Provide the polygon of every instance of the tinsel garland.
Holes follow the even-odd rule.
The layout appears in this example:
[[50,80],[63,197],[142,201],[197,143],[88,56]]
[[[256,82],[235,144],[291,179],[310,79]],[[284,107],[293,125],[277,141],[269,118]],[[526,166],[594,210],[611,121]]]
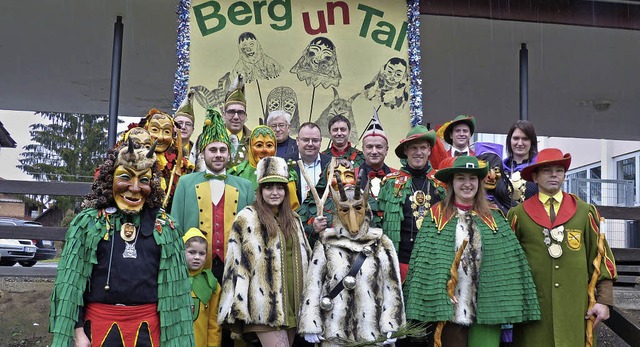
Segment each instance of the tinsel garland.
[[408,28],[407,32],[408,40],[408,49],[410,72],[410,92],[411,96],[410,107],[411,123],[412,127],[422,123],[422,83],[420,63],[421,58],[420,37],[420,17],[419,0],[408,0],[408,7],[407,11],[408,23]]
[[191,0],[179,0],[177,7],[177,22],[178,26],[177,31],[176,52],[177,58],[177,67],[175,75],[173,91],[174,91],[173,111],[175,112],[179,107],[181,102],[185,99],[188,88],[190,64],[190,16]]
[[[422,83],[420,63],[420,19],[419,0],[408,0],[407,16],[408,22],[407,37],[408,35],[408,50],[410,70],[410,90],[411,96],[410,107],[411,125],[415,126],[422,123]],[[189,26],[190,14],[191,0],[179,0],[177,7],[177,20],[178,24],[176,48],[177,60],[177,66],[174,83],[174,94],[173,111],[177,110],[181,102],[186,96],[188,88],[190,64],[189,52],[190,44],[190,24]]]

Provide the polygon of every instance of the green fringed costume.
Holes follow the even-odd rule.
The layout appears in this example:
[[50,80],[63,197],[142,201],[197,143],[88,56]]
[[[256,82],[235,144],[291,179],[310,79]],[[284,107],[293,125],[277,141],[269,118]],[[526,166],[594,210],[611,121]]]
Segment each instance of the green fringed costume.
[[[68,347],[73,343],[74,332],[81,308],[85,305],[83,295],[89,286],[93,267],[98,261],[96,253],[98,243],[106,237],[112,240],[114,230],[119,231],[125,220],[125,215],[120,210],[108,216],[112,229],[107,237],[107,214],[102,210],[90,208],[82,211],[73,221],[66,235],[64,249],[58,265],[58,271],[51,297],[50,330],[53,334],[52,346]],[[184,244],[172,219],[161,210],[156,216],[156,222],[153,231],[153,237],[161,252],[158,277],[158,298],[157,307],[160,323],[161,346],[194,346],[192,314],[191,309],[192,302],[190,294],[191,290],[184,255]]]
[[[472,220],[480,234],[481,250],[481,258],[477,283],[475,318],[474,323],[490,325],[506,323],[517,323],[540,319],[540,311],[535,287],[527,260],[514,234],[502,213],[495,208],[490,216],[481,218],[473,211]],[[432,207],[418,234],[412,254],[405,286],[406,318],[426,322],[450,321],[454,320],[454,308],[447,292],[447,282],[451,276],[450,271],[455,256],[457,212],[447,217],[441,209],[441,202]]]
[[[401,224],[405,217],[403,210],[403,206],[408,198],[412,193],[412,178],[410,174],[404,170],[390,173],[382,180],[381,187],[378,197],[378,202],[380,210],[384,212],[383,222],[382,227],[385,234],[393,241],[395,249],[399,251],[399,244],[401,240]],[[441,183],[433,177],[435,170],[429,169],[425,178],[431,181],[431,185],[435,191],[435,201],[439,201],[445,198],[445,191]]]

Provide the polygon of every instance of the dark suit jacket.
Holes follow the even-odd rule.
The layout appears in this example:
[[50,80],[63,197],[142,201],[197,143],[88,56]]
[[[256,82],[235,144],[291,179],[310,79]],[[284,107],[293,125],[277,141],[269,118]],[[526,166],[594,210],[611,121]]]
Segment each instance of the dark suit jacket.
[[[300,181],[305,178],[301,176],[299,167],[296,165],[294,165],[294,169],[298,175],[298,179],[296,182],[296,191],[299,202],[302,204],[301,193],[301,185]],[[325,172],[326,167],[331,160],[331,156],[320,153],[321,165],[321,174]],[[283,158],[287,161],[291,160],[296,162],[300,159],[299,156],[299,152],[294,154],[289,154]]]
[[[278,156],[286,159],[290,157],[293,158],[297,158],[298,156],[298,148],[297,144],[296,139],[290,137],[282,144],[277,144],[277,149],[276,156]],[[282,153],[282,155],[279,154]]]

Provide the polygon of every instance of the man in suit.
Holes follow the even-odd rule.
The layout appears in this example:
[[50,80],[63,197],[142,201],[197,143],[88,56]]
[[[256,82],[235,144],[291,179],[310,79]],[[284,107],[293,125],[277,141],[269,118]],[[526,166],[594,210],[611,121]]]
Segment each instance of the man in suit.
[[[298,132],[297,145],[298,150],[297,153],[291,153],[283,158],[286,160],[295,162],[302,160],[305,170],[313,182],[314,186],[318,183],[322,173],[331,159],[331,156],[320,153],[320,149],[322,141],[322,136],[320,128],[314,122],[307,122],[302,124]],[[299,201],[302,203],[309,193],[310,188],[301,173],[298,165],[293,165],[298,177],[296,187],[296,191]]]
[[230,229],[237,213],[246,206],[251,204],[255,198],[251,182],[246,179],[226,174],[226,166],[230,158],[230,143],[221,115],[213,109],[208,109],[204,128],[198,144],[198,149],[203,155],[206,167],[205,172],[197,172],[180,177],[174,198],[175,202],[170,213],[185,231],[193,227],[200,229],[206,236],[211,249],[207,254],[205,268],[210,268],[217,279],[221,282],[224,264],[226,244]]
[[[397,170],[388,166],[385,162],[386,157],[388,153],[388,140],[379,120],[377,112],[374,107],[374,113],[368,126],[363,135],[362,141],[365,160],[364,164],[354,169],[356,177],[360,177],[360,183],[362,190],[369,182],[370,192],[370,196],[377,198],[379,192],[382,179],[388,174]],[[377,209],[377,206],[372,206],[373,211]]]

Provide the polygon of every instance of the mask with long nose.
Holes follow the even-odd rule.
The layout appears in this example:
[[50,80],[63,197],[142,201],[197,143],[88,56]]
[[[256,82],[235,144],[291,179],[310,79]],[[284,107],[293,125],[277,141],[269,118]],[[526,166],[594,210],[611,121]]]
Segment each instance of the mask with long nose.
[[331,190],[333,200],[336,206],[338,218],[346,229],[353,235],[356,235],[360,230],[363,223],[365,223],[368,204],[369,181],[364,189],[364,193],[361,191],[359,182],[345,186],[342,182],[340,175],[336,175],[337,191],[332,185]]

